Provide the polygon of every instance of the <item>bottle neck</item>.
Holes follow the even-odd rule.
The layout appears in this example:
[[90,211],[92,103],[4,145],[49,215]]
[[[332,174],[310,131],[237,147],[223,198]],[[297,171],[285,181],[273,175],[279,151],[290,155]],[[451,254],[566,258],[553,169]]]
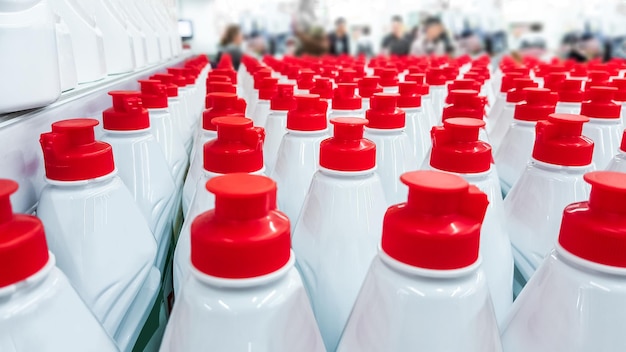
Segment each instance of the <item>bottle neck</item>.
[[307,131],[293,130],[287,129],[287,133],[294,136],[301,137],[311,137],[324,136],[328,136],[328,129],[312,131]]
[[474,274],[480,267],[482,260],[480,256],[478,258],[474,263],[466,267],[457,269],[447,270],[435,270],[416,267],[405,264],[391,257],[379,246],[378,255],[382,262],[391,269],[397,272],[407,276],[431,278],[432,279],[455,279],[465,277]]
[[593,167],[593,163],[583,166],[566,166],[554,164],[547,163],[536,159],[531,157],[530,162],[531,160],[531,165],[539,169],[549,172],[557,173],[561,173],[565,172],[570,173],[583,174],[587,172],[592,171]]
[[405,131],[405,127],[392,129],[385,129],[371,128],[365,127],[365,132],[369,134],[372,134],[384,136],[395,136],[393,137],[400,135]]
[[458,173],[442,170],[436,168],[431,165],[431,168],[436,171],[446,172],[445,173],[457,175],[463,178],[470,183],[476,183],[481,182],[487,180],[492,172],[494,166],[490,166],[488,170],[483,172],[473,173]]
[[327,176],[335,177],[340,178],[347,178],[360,177],[369,176],[375,173],[376,167],[367,170],[357,171],[342,171],[329,169],[319,165],[319,171],[323,174]]
[[104,185],[110,183],[116,177],[118,172],[117,167],[113,171],[108,174],[96,178],[84,180],[66,181],[62,181],[50,179],[46,177],[46,182],[51,185],[57,187],[70,188],[74,187],[95,186]]
[[151,127],[148,127],[148,128],[136,130],[114,130],[104,129],[105,134],[113,135],[117,137],[128,137],[130,138],[135,137],[139,137],[147,135],[149,135],[151,131]]
[[576,269],[587,272],[599,272],[604,274],[615,275],[623,277],[626,277],[626,268],[619,267],[615,267],[597,263],[581,258],[575,255],[568,251],[559,244],[558,241],[555,245],[555,251],[559,260],[563,262]]

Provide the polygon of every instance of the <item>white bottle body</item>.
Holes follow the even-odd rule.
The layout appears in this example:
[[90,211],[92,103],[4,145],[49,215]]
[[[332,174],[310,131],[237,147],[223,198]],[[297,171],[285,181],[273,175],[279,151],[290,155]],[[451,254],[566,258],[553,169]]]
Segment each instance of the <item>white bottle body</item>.
[[446,98],[448,93],[445,85],[436,86],[430,85],[430,102],[433,108],[434,115],[436,126],[441,125],[442,121],[442,116]]
[[577,352],[598,351],[626,351],[626,341],[623,330],[626,313],[626,272],[624,268],[612,267],[590,262],[573,255],[558,245],[547,257],[516,300],[512,308],[509,320],[502,330],[502,342],[507,352],[542,352],[565,351]]
[[104,56],[107,72],[109,74],[118,74],[133,71],[136,67],[132,43],[131,35],[127,28],[127,24],[121,12],[116,4],[109,0],[96,0],[94,4],[95,8],[94,14],[99,28],[102,32],[102,38],[104,50]]
[[428,117],[423,108],[419,107],[420,108],[403,108],[406,115],[406,126],[405,131],[409,138],[410,139],[414,157],[417,162],[419,167],[423,162],[432,144],[430,134],[432,126],[430,124]]
[[294,266],[293,252],[290,261],[278,271],[264,276],[247,279],[224,279],[206,275],[193,268],[186,280],[172,312],[160,350],[166,352],[237,351],[280,352],[302,351],[307,352],[321,352],[325,351],[309,302],[300,277]]
[[496,116],[494,122],[490,126],[489,138],[495,151],[497,151],[502,143],[507,132],[514,120],[514,114],[516,105],[515,103],[505,102],[500,114]]
[[503,110],[506,103],[506,93],[498,93],[496,97],[492,107],[487,115],[486,121],[490,122],[486,125],[487,131],[490,135],[495,126]]
[[[82,181],[62,182],[48,180],[48,185],[43,189],[37,210],[37,214],[44,224],[49,248],[57,257],[57,266],[65,273],[75,289],[107,331],[118,342],[128,333],[120,329],[123,322],[131,312],[135,312],[134,307],[151,304],[135,300],[151,273],[156,272],[160,280],[159,270],[155,266],[157,244],[143,215],[126,187],[118,176],[114,172],[98,179]],[[150,296],[155,298],[159,287]]]
[[613,171],[626,173],[626,152],[625,152],[620,149],[618,153],[611,161],[608,166],[606,170],[609,171]]
[[549,164],[531,159],[518,182],[512,189],[504,201],[504,217],[511,240],[517,268],[526,281],[530,278],[556,243],[564,208],[571,203],[578,202],[588,199],[590,187],[583,179],[583,175],[594,170],[594,166],[590,165],[582,167],[567,167]]
[[334,351],[371,262],[374,257],[381,239],[382,221],[386,208],[385,196],[379,177],[373,169],[361,172],[342,172],[322,169],[315,173],[292,238],[292,247],[297,256],[298,266],[308,292],[327,350]]
[[0,288],[0,346],[0,350],[4,352],[54,352],[61,351],[114,352],[119,350],[115,344],[76,292],[66,277],[55,265],[55,256],[51,253],[47,264],[38,272],[24,280],[12,285]]
[[268,100],[258,99],[253,109],[251,117],[253,121],[254,126],[264,127],[266,123],[268,114],[270,113],[270,101]]
[[286,126],[287,124],[287,111],[280,111],[270,110],[270,114],[268,116],[264,127],[265,129],[265,138],[263,146],[264,162],[269,173],[273,171],[276,163],[278,151],[283,137],[287,132]]
[[381,250],[372,263],[340,342],[337,352],[419,351],[440,352],[446,351],[495,352],[502,351],[498,329],[485,276],[478,262],[469,267],[455,270],[441,271],[416,268],[397,261],[387,255]]
[[196,190],[196,186],[204,171],[204,144],[218,137],[216,131],[206,130],[202,129],[198,138],[193,145],[191,157],[191,161],[183,187],[182,206],[184,216],[187,217],[191,202]]
[[510,126],[504,138],[500,147],[496,152],[494,156],[495,163],[500,178],[502,191],[506,195],[515,184],[523,172],[532,155],[532,152],[534,147],[536,122],[515,120]]
[[419,166],[416,158],[414,157],[409,138],[403,129],[397,129],[389,130],[366,128],[365,129],[364,138],[371,140],[376,144],[376,153],[377,167],[376,172],[380,178],[388,205],[397,204],[406,201],[408,194],[408,188],[400,182],[400,176],[407,171],[417,170]]
[[187,167],[188,160],[188,156],[184,146],[184,142],[180,136],[176,127],[173,122],[170,113],[166,107],[161,109],[148,109],[152,128],[151,130],[162,149],[166,159],[170,167],[170,171],[177,187],[181,187],[183,182],[183,177]]
[[[435,126],[439,126],[440,124],[436,115],[435,109],[432,102],[431,94],[427,94],[429,95],[424,95],[420,98],[422,99],[421,104],[428,121],[429,121],[429,126],[428,130],[430,134],[431,128]],[[438,118],[441,119],[441,117]]]
[[590,122],[583,124],[583,135],[590,138],[594,141],[593,160],[594,163],[599,170],[604,170],[608,165],[614,156],[617,150],[619,150],[624,129],[621,119],[590,118]]
[[574,114],[579,115],[581,110],[581,104],[579,101],[578,103],[574,102],[561,102],[559,101],[556,106],[555,111],[555,113]]
[[334,118],[345,117],[361,118],[365,118],[365,112],[363,109],[349,110],[343,110],[331,109],[331,110],[328,116],[329,121]]
[[59,15],[55,15],[55,26],[59,71],[61,89],[63,92],[76,88],[78,82],[77,80],[76,65],[74,58],[71,34],[66,24]]

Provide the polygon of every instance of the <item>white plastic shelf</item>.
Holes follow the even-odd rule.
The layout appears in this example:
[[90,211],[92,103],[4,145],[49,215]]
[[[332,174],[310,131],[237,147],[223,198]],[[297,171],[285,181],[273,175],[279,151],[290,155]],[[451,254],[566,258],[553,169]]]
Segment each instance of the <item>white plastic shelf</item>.
[[[139,85],[137,80],[144,79],[155,73],[163,71],[168,67],[178,65],[191,56],[191,52],[185,51],[179,56],[159,64],[121,75],[108,76],[104,79],[96,82],[79,85],[76,89],[63,93],[57,101],[47,106],[42,108],[0,115],[0,178],[9,178],[19,183],[19,189],[11,198],[15,213],[32,213],[36,208],[40,193],[45,185],[45,174],[42,150],[39,142],[40,134],[51,130],[52,123],[63,119],[85,117],[94,118],[102,122],[101,112],[112,105],[111,97],[107,93],[113,90],[139,90]],[[100,125],[95,134],[100,133]]]

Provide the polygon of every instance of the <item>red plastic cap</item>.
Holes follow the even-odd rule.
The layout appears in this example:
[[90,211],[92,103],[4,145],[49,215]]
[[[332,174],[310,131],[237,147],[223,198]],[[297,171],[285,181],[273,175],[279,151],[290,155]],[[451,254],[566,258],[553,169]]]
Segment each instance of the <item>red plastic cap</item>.
[[10,199],[10,195],[16,192],[18,188],[18,184],[12,180],[0,179],[0,268],[0,288],[12,285],[26,279],[36,273],[44,267],[48,261],[49,257],[46,239],[42,222],[35,216],[17,214],[13,213]]
[[305,95],[295,95],[295,109],[289,111],[287,115],[287,130],[304,131],[319,131],[326,130],[327,126],[327,119],[326,115],[328,106],[327,102],[320,99],[319,95],[313,94],[309,94]]
[[320,77],[315,80],[315,86],[310,89],[310,93],[319,95],[323,99],[333,99],[333,85],[330,79],[324,77]]
[[276,210],[276,183],[264,176],[237,173],[213,178],[206,183],[207,190],[215,195],[215,208],[196,217],[191,226],[191,262],[196,269],[205,274],[216,277],[232,279],[240,279],[257,277],[273,273],[286,265],[290,258],[290,221],[284,214]]
[[264,139],[264,130],[253,126],[252,120],[244,117],[229,116],[215,118],[212,122],[216,126],[217,132],[217,138],[208,142],[204,146],[204,169],[211,172],[224,174],[242,172],[254,172],[262,169],[263,165],[263,156],[262,147]]
[[563,81],[567,78],[567,74],[563,72],[553,72],[544,77],[544,87],[553,91],[558,91]]
[[79,119],[62,120],[52,124],[52,131],[40,135],[40,143],[42,147],[47,179],[59,181],[69,181],[88,180],[104,176],[113,172],[115,168],[112,147],[107,143],[95,140],[94,127],[100,123],[94,119],[83,118]]
[[578,63],[580,64],[575,64],[570,72],[570,77],[582,78],[586,78],[588,73],[586,65],[582,63]]
[[380,80],[380,85],[383,87],[393,87],[398,86],[398,73],[397,69],[393,68],[384,68],[379,71]]
[[175,76],[171,74],[160,73],[154,75],[149,78],[151,79],[158,80],[162,83],[166,85],[166,90],[168,97],[177,97],[178,95],[178,86],[175,82]]
[[174,76],[174,80],[173,82],[179,87],[184,87],[190,84],[187,79],[186,76],[186,70],[183,68],[168,68],[167,71],[168,73],[173,75]]
[[620,149],[621,151],[626,152],[626,130],[625,130],[623,135],[622,138]]
[[447,79],[442,68],[436,68],[432,67],[427,71],[426,76],[426,83],[431,86],[442,86],[446,84]]
[[492,147],[487,143],[479,140],[479,130],[485,126],[485,121],[472,118],[450,118],[442,122],[444,126],[436,126],[431,129],[432,147],[430,165],[439,170],[463,174],[478,173],[489,171],[492,161]]
[[500,90],[501,93],[505,93],[514,88],[515,86],[515,81],[513,81],[517,78],[523,78],[523,74],[515,72],[509,72],[511,73],[506,73],[502,78],[502,80]]
[[218,70],[219,69],[223,69],[234,70],[234,66],[233,65],[231,55],[226,52],[221,55],[220,60],[217,65]]
[[231,69],[224,69],[216,68],[209,72],[209,77],[213,75],[215,75],[226,76],[230,78],[231,83],[236,84],[237,84],[237,72]]
[[243,98],[239,98],[235,93],[208,93],[206,99],[206,105],[210,107],[203,112],[202,121],[202,129],[207,130],[216,131],[216,126],[211,122],[215,118],[229,116],[233,116],[244,117],[247,104]]
[[421,107],[421,87],[415,82],[406,81],[404,82],[400,82],[398,87],[399,93],[398,101],[397,105],[401,108],[417,108]]
[[405,76],[405,81],[410,81],[415,82],[420,85],[424,84],[425,82],[425,74],[423,73],[410,73]]
[[519,103],[525,99],[525,93],[524,89],[529,88],[538,87],[537,83],[531,79],[527,78],[517,78],[513,80],[514,82],[514,88],[508,91],[507,95],[506,102],[513,103]]
[[277,90],[275,94],[270,101],[270,109],[274,111],[289,111],[295,107],[294,90],[294,84],[277,84]]
[[626,102],[626,78],[613,78],[612,82],[612,86],[616,88],[617,90],[614,96],[614,100],[621,102]]
[[338,83],[355,83],[357,74],[356,71],[350,68],[346,68],[341,70],[340,70],[337,77],[335,81]]
[[587,92],[587,96],[588,100],[583,102],[581,108],[581,115],[593,118],[597,118],[616,119],[620,118],[621,110],[621,105],[616,103],[613,101],[615,93],[617,92],[617,88],[611,87],[603,87],[597,86],[595,87],[591,87]]
[[586,84],[585,85],[587,92],[591,87],[598,86],[609,86],[609,80],[610,76],[608,72],[604,71],[589,71],[588,76],[588,80]]
[[397,129],[405,127],[405,112],[397,107],[397,101],[399,97],[399,94],[384,93],[377,93],[370,99],[370,109],[366,111],[366,118],[368,121],[367,128],[378,129]]
[[229,77],[224,75],[218,74],[213,73],[215,72],[209,72],[209,74],[206,80],[206,82],[207,84],[211,82],[221,82],[232,83]]
[[549,115],[554,113],[558,99],[557,93],[552,92],[548,89],[542,88],[524,88],[525,96],[525,100],[515,106],[514,119],[518,120],[535,122],[548,119]]
[[626,208],[626,174],[622,173],[604,171],[587,173],[584,178],[591,186],[591,191],[589,201],[570,204],[564,211],[559,237],[559,242],[562,247],[574,255],[592,262],[615,267],[626,267]]
[[356,110],[361,109],[362,105],[362,101],[361,97],[355,94],[357,86],[355,83],[340,83],[334,91],[332,102],[332,109],[337,110]]
[[253,77],[254,83],[253,87],[258,90],[264,78],[270,78],[272,73],[271,69],[267,68],[263,68],[265,69],[261,69],[256,72],[255,73]]
[[366,119],[358,118],[335,118],[330,121],[334,126],[334,136],[321,142],[320,149],[320,166],[330,170],[343,171],[363,171],[373,169],[376,165],[376,148],[375,143],[367,139],[363,138],[364,126],[368,123]]
[[[206,87],[207,94],[210,93],[215,93],[219,92],[228,93],[236,93],[236,86],[228,82],[208,82],[207,85],[207,89]],[[211,106],[207,105],[209,101],[206,97],[205,100],[205,108],[209,108]]]
[[269,100],[276,94],[278,82],[278,79],[270,77],[266,77],[261,80],[258,86],[258,94],[259,100]]
[[591,164],[592,160],[594,145],[592,140],[582,135],[583,124],[589,121],[588,118],[580,115],[564,114],[550,114],[547,120],[539,121],[536,126],[536,135],[532,157],[539,161],[551,164],[565,166],[583,166]]
[[435,270],[452,270],[468,267],[478,260],[481,225],[488,205],[487,196],[458,176],[446,173],[433,171],[414,171],[403,174],[400,179],[409,189],[407,202],[389,207],[384,217],[382,236],[382,250],[391,257],[405,264],[416,267]]
[[576,79],[565,79],[558,88],[559,102],[567,102],[578,103],[582,102],[583,98],[582,84],[582,80]]
[[447,88],[449,93],[453,90],[472,90],[480,92],[481,86],[481,84],[477,81],[473,79],[469,79],[463,78],[465,79],[458,79],[449,84]]
[[166,90],[166,86],[157,80],[139,80],[140,85],[141,89],[141,96],[142,102],[144,107],[149,109],[154,108],[159,109],[168,107],[168,96]]
[[379,83],[381,79],[377,76],[367,76],[369,77],[364,77],[358,81],[359,95],[363,98],[369,98],[376,93],[381,93],[383,90],[382,86]]
[[133,91],[110,91],[108,94],[112,96],[113,106],[103,111],[103,127],[105,130],[120,131],[129,131],[146,129],[150,127],[150,122],[148,110],[142,107],[141,92]]
[[442,120],[459,117],[466,117],[483,120],[484,115],[484,100],[482,97],[478,96],[479,92],[475,90],[454,90],[449,93],[448,98],[449,104],[444,107],[442,116]]
[[297,81],[297,85],[298,89],[307,90],[308,90],[314,87],[315,83],[314,79],[315,73],[313,70],[309,69],[301,69]]
[[459,68],[460,67],[449,64],[442,69],[447,80],[448,81],[454,81],[459,75]]

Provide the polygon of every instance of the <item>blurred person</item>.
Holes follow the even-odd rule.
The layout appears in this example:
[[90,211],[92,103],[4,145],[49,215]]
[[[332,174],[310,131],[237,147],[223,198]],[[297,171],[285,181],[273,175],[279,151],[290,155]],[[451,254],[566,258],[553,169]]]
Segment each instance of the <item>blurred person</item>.
[[320,27],[313,27],[306,31],[297,31],[293,34],[299,39],[300,44],[296,52],[296,55],[304,55],[321,56],[328,53],[329,49],[329,45],[328,36],[324,34],[324,30]]
[[335,30],[328,35],[329,51],[330,55],[337,55],[348,54],[350,53],[349,42],[346,20],[340,16],[335,22]]
[[400,56],[409,54],[410,45],[410,38],[405,32],[403,21],[401,16],[396,15],[391,18],[391,33],[384,37],[382,43],[382,50],[384,54],[391,55],[396,55]]
[[485,43],[479,32],[471,29],[465,29],[459,36],[456,55],[462,55],[466,54],[474,57],[485,53]]
[[235,70],[237,70],[241,61],[242,54],[243,35],[239,26],[235,24],[232,24],[227,26],[221,39],[219,45],[218,52],[215,62],[219,62],[223,53],[227,53],[231,56],[233,65]]
[[546,60],[550,59],[547,50],[547,46],[545,37],[543,33],[543,25],[537,22],[530,24],[528,31],[522,34],[519,39],[519,49],[520,53],[524,56],[530,56]]
[[358,37],[356,41],[356,55],[364,55],[368,57],[373,56],[373,45],[372,40],[370,34],[370,26],[363,26],[358,33]]
[[410,52],[414,55],[450,55],[454,53],[455,48],[441,20],[437,17],[428,17],[423,21],[422,30],[418,32],[418,36],[414,40],[411,46]]

